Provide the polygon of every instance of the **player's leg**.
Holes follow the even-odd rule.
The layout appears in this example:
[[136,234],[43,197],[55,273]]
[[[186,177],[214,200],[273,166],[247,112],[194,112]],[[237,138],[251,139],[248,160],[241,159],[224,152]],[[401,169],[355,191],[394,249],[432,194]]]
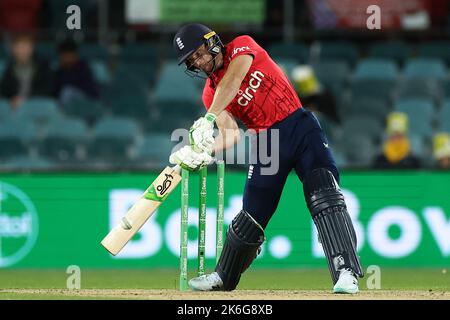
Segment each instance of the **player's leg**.
[[[325,136],[318,123],[316,128],[304,134],[302,142],[303,146],[302,151],[298,158],[295,168],[298,176],[303,181],[304,196],[319,234],[320,240],[325,253],[332,278],[335,292],[357,293],[358,289],[356,276],[363,277],[363,270],[356,250],[357,244],[356,234],[350,217],[347,211],[345,201],[338,184],[339,174]],[[318,121],[311,114],[307,114],[306,120],[313,123]]]
[[251,264],[257,256],[259,248],[265,240],[263,228],[258,224],[248,212],[242,209],[233,220],[228,229],[223,249],[220,257],[214,272],[210,274],[191,279],[188,284],[193,290],[206,291],[212,291],[216,290],[225,291],[229,291],[234,290],[239,282],[241,275]]
[[255,164],[250,168],[245,188],[243,200],[243,209],[233,221],[228,231],[226,240],[222,254],[216,267],[216,271],[224,283],[224,290],[231,290],[235,289],[240,279],[242,273],[249,267],[256,257],[264,240],[264,230],[276,210],[284,186],[291,167],[284,166],[274,175],[264,175],[261,164]]
[[[235,289],[239,282],[242,274],[249,267],[256,257],[264,240],[264,230],[275,211],[279,202],[280,196],[288,175],[292,167],[292,162],[282,158],[273,161],[279,161],[278,170],[273,174],[267,174],[266,170],[269,164],[262,164],[258,155],[256,158],[256,163],[250,166],[244,192],[243,203],[243,208],[233,220],[228,229],[223,250],[214,273],[193,279],[188,283],[192,289],[208,291],[213,290],[224,290],[229,291]],[[256,144],[260,146],[265,144]]]

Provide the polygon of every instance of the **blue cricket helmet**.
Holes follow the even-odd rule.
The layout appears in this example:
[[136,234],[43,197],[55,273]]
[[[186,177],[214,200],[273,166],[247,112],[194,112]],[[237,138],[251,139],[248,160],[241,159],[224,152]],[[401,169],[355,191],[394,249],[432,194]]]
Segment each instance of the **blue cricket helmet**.
[[191,23],[180,28],[174,37],[173,42],[174,49],[178,58],[178,65],[185,63],[189,56],[193,54],[202,44],[206,44],[210,53],[215,57],[221,50],[223,46],[218,35],[207,26],[197,23]]

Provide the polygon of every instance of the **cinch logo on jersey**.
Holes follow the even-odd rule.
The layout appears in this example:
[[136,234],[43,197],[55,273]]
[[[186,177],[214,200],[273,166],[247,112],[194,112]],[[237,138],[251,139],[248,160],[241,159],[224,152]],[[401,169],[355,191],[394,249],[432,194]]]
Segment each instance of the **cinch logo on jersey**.
[[238,104],[242,106],[247,106],[249,102],[253,99],[254,95],[251,93],[255,93],[258,88],[260,87],[262,80],[263,77],[264,79],[264,75],[261,71],[256,71],[250,74],[251,77],[249,81],[249,86],[244,90],[246,91],[239,90],[238,94],[242,96],[238,99]]
[[247,46],[242,46],[244,47],[239,47],[234,49],[231,54],[230,59],[231,60],[234,56],[235,55],[240,52],[245,52],[243,51],[249,50],[250,52],[250,48]]
[[177,45],[178,45],[180,50],[184,48],[184,45],[180,38],[178,37],[176,40]]

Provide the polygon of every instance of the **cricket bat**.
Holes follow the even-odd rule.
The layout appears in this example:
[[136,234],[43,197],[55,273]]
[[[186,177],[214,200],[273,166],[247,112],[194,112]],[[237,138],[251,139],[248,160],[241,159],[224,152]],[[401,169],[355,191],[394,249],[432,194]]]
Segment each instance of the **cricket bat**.
[[113,255],[117,255],[130,240],[140,229],[144,224],[181,181],[181,169],[179,165],[172,167],[166,167],[147,189],[142,196],[128,211],[119,224],[115,226],[101,242],[105,249]]

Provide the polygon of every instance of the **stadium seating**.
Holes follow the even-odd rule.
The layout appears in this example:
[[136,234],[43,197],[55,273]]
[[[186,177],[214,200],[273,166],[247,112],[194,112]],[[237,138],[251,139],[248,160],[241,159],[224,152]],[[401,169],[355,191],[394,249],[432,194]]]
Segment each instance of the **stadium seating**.
[[58,55],[57,48],[54,43],[48,42],[37,42],[35,45],[35,51],[38,56],[42,59],[44,59],[53,67],[56,65],[54,64],[58,59]]
[[90,67],[94,76],[95,80],[101,85],[107,85],[112,81],[111,76],[110,70],[108,68],[107,64],[101,60],[95,59],[94,60],[90,60]]
[[387,81],[375,79],[355,79],[351,82],[350,89],[352,99],[367,98],[371,98],[385,101],[387,103],[391,101],[395,93],[396,89],[397,82],[393,81]]
[[320,61],[312,64],[314,70],[317,77],[322,84],[326,86],[332,86],[337,83],[344,85],[349,81],[350,75],[350,69],[347,63],[340,61]]
[[53,169],[57,168],[57,164],[50,159],[48,159],[37,156],[18,155],[13,157],[2,163],[0,163],[0,169],[5,170],[18,170],[22,171],[41,170],[46,170]]
[[82,152],[85,151],[82,149],[87,141],[88,135],[88,130],[86,125],[82,120],[70,118],[63,117],[56,119],[50,123],[46,135],[38,142],[38,151],[40,155],[53,159],[61,161],[69,161],[83,158]]
[[418,98],[431,99],[437,102],[442,98],[442,89],[441,82],[436,79],[418,78],[408,78],[410,79],[405,79],[399,83],[397,95],[397,99]]
[[30,148],[38,138],[38,130],[34,122],[26,122],[25,120],[11,119],[0,126],[0,158],[4,159],[5,158],[17,156],[27,156],[30,152]]
[[339,170],[347,167],[348,166],[348,162],[344,153],[339,149],[333,145],[331,145],[333,156],[334,159],[336,164],[339,169]]
[[0,123],[4,122],[8,119],[11,114],[11,107],[6,99],[0,99]]
[[442,83],[443,94],[446,98],[450,98],[450,77],[449,79],[445,79]]
[[117,72],[117,77],[123,81],[130,81],[135,85],[154,86],[156,76],[158,72],[158,52],[155,46],[151,44],[133,43],[125,44],[120,48],[119,61]]
[[422,160],[429,158],[432,150],[430,140],[426,138],[419,134],[410,134],[409,136],[411,152]]
[[106,47],[100,44],[96,43],[84,43],[79,46],[78,51],[80,56],[88,61],[92,61],[97,60],[106,62],[108,60],[109,56],[109,55],[108,51]]
[[426,58],[431,58],[440,59],[444,61],[448,65],[450,65],[450,43],[447,41],[434,41],[426,43],[420,44],[418,47],[418,56]]
[[175,145],[175,142],[171,141],[171,136],[169,133],[165,134],[161,133],[152,133],[144,136],[140,144],[138,145],[137,150],[136,164],[140,167],[145,167],[150,165],[162,167],[169,164],[168,160],[171,153],[172,149]]
[[448,99],[444,101],[441,108],[441,111],[438,117],[439,119],[439,127],[440,131],[443,131],[450,132],[450,99]]
[[398,68],[393,60],[383,59],[378,59],[373,58],[369,59],[364,59],[360,60],[356,68],[355,72],[353,76],[355,80],[375,80],[388,81],[392,83],[396,81],[398,77]]
[[155,65],[151,60],[141,61],[131,61],[120,61],[116,71],[113,74],[113,78],[120,83],[125,86],[130,86],[139,87],[146,90],[147,89],[154,86],[155,80],[157,73],[157,69]]
[[[155,108],[155,120],[162,121],[161,126],[174,128],[178,127],[177,123],[183,123],[189,118],[191,123],[201,114],[205,112],[201,98],[202,94],[200,89],[193,79],[183,73],[182,69],[174,62],[170,62],[165,65],[162,70],[157,84],[153,93],[152,101]],[[169,124],[165,119],[171,119]]]
[[359,56],[359,51],[356,45],[349,42],[342,41],[330,42],[323,42],[319,43],[319,57],[320,61],[344,61],[351,66],[355,65],[356,62]]
[[154,99],[156,103],[164,102],[168,101],[173,102],[178,102],[183,101],[197,103],[201,101],[201,92],[189,76],[183,73],[183,69],[174,62],[167,62],[162,68],[160,74],[158,83],[154,89]]
[[150,111],[149,99],[145,91],[140,90],[137,88],[132,89],[132,90],[116,94],[113,100],[110,101],[110,107],[113,114],[120,116],[132,117],[136,119],[141,120],[147,117]]
[[390,59],[396,62],[399,66],[403,65],[404,61],[412,54],[412,48],[404,42],[396,42],[393,41],[389,42],[383,42],[377,43],[373,45],[369,48],[369,56],[375,58]]
[[398,68],[392,60],[378,59],[364,59],[359,62],[354,73],[351,85],[352,98],[358,100],[356,99],[368,98],[377,99],[380,97],[384,97],[388,102],[394,95],[398,76],[399,76]]
[[349,115],[344,118],[343,128],[343,132],[342,136],[346,138],[350,136],[357,136],[361,135],[369,138],[373,141],[380,141],[380,134],[384,131],[384,127],[382,122],[376,120],[372,117],[368,115]]
[[343,111],[347,115],[365,115],[370,117],[381,122],[384,120],[390,109],[390,105],[380,100],[369,98],[360,97],[360,98],[353,99],[348,103]]
[[394,105],[394,109],[397,111],[406,113],[408,116],[409,126],[409,133],[414,134],[421,135],[428,138],[432,136],[433,132],[434,110],[434,106],[432,100],[420,99],[405,99],[397,101]]
[[443,61],[438,59],[430,58],[415,58],[407,60],[404,71],[404,76],[407,78],[437,79],[441,80],[447,76],[447,69]]
[[145,132],[150,133],[154,132],[159,133],[170,133],[177,129],[189,129],[190,127],[197,118],[204,114],[203,107],[198,106],[194,113],[190,113],[189,115],[181,114],[176,114],[177,109],[178,110],[183,113],[184,104],[176,105],[177,104],[173,104],[162,107],[173,109],[172,112],[165,112],[145,118],[142,124]]
[[343,153],[348,165],[355,167],[367,167],[371,166],[377,151],[372,138],[369,136],[362,134],[354,134],[352,135],[347,135],[343,137],[343,140],[340,144],[340,149]]
[[308,63],[309,59],[309,49],[306,45],[298,43],[287,44],[285,43],[274,43],[267,48],[267,51],[274,60],[282,59],[286,59],[293,60],[300,64]]
[[91,140],[88,147],[88,154],[90,157],[108,162],[113,162],[117,160],[121,160],[132,159],[133,155],[132,152],[135,144],[140,135],[140,131],[138,126],[134,120],[122,117],[104,117],[96,123]]
[[73,117],[81,118],[88,123],[91,124],[96,121],[100,118],[105,114],[105,109],[101,103],[86,97],[78,96],[72,98],[67,104],[63,106],[63,112],[67,115]]
[[25,100],[20,106],[14,116],[22,121],[26,122],[30,121],[34,122],[37,126],[41,134],[50,121],[56,118],[61,116],[61,112],[55,100],[51,98],[43,97],[36,97]]
[[121,47],[120,52],[120,56],[121,60],[126,61],[156,61],[158,56],[158,51],[155,45],[150,44],[136,43],[128,43],[130,44],[125,44]]

